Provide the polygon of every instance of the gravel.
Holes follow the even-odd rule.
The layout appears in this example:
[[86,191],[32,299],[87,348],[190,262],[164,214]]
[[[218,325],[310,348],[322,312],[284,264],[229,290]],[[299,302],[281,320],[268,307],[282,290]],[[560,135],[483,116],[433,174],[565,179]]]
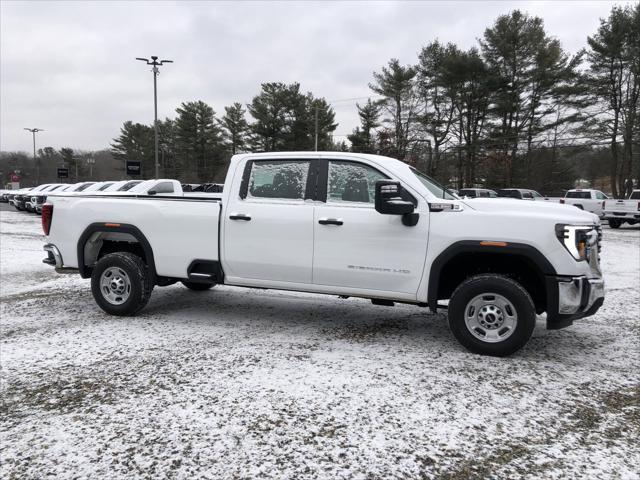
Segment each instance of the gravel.
[[638,478],[640,422],[639,342],[640,332],[640,227],[604,228],[603,264],[608,294],[600,313],[561,331],[546,331],[541,316],[529,345],[511,358],[480,357],[462,350],[448,330],[445,317],[411,306],[379,307],[364,300],[220,286],[206,292],[191,292],[179,284],[154,290],[148,306],[135,318],[114,318],[103,313],[91,298],[89,282],[74,275],[58,275],[40,261],[44,256],[39,217],[5,210],[0,213],[0,358],[1,362],[0,473],[6,479],[43,478],[332,478]]

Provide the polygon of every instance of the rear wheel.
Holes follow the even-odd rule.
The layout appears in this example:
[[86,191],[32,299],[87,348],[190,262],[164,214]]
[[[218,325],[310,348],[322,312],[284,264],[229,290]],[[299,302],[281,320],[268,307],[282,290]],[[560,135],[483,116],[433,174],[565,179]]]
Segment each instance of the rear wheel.
[[620,227],[622,223],[621,220],[615,219],[611,219],[608,221],[610,229],[611,228],[616,229]]
[[194,282],[186,281],[180,281],[183,285],[191,290],[198,291],[205,291],[210,289],[215,286],[215,284],[203,283]]
[[451,296],[448,313],[450,329],[458,341],[470,351],[483,355],[504,356],[510,355],[524,346],[532,335],[536,319],[535,307],[530,295],[520,284],[504,275],[484,274],[472,277],[461,283]]
[[92,273],[91,282],[92,293],[97,304],[106,312],[113,315],[124,316],[134,315],[148,303],[153,287],[147,266],[139,256],[129,252],[116,252],[104,256],[98,262]]

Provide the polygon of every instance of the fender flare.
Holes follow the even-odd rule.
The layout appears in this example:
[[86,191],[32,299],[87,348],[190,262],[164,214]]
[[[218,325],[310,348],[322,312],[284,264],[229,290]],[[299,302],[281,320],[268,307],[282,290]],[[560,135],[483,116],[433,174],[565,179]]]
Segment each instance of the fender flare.
[[427,302],[431,310],[435,312],[437,308],[439,283],[441,272],[444,266],[457,255],[471,253],[487,253],[509,255],[516,255],[524,257],[528,259],[541,270],[542,275],[556,275],[556,271],[549,261],[541,252],[531,245],[519,243],[507,243],[503,246],[493,245],[482,245],[486,241],[478,240],[465,240],[456,242],[451,245],[441,252],[432,262],[429,274],[429,279],[427,297]]
[[82,233],[78,241],[77,247],[78,269],[82,278],[89,278],[91,275],[91,269],[84,264],[84,248],[88,240],[94,233],[101,232],[112,233],[110,232],[126,233],[132,235],[138,242],[144,251],[152,282],[155,283],[157,274],[156,271],[153,250],[145,235],[134,225],[126,224],[98,222],[89,225]]

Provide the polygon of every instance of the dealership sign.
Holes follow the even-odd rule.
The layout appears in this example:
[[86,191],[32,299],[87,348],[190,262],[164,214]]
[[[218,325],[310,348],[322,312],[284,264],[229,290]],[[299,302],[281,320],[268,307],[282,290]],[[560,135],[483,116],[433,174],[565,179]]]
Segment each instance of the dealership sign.
[[68,178],[69,169],[67,168],[58,168],[57,170],[57,174],[58,178],[62,179],[63,178]]
[[141,162],[139,161],[133,161],[127,160],[126,165],[126,171],[127,175],[133,176],[142,174],[141,173]]

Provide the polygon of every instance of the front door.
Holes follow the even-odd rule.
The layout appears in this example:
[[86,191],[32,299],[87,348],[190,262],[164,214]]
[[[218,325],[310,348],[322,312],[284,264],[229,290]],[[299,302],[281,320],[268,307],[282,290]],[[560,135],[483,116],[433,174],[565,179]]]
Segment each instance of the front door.
[[310,164],[309,160],[248,160],[245,169],[240,195],[230,194],[224,225],[223,257],[225,264],[225,273],[231,283],[252,284],[251,280],[262,280],[310,284],[312,279],[313,233],[313,202],[305,202],[306,186]]
[[328,285],[353,289],[373,290],[414,296],[417,292],[424,268],[428,237],[428,213],[422,213],[418,224],[411,227],[403,225],[401,215],[384,215],[377,212],[374,207],[375,181],[389,178],[378,170],[366,164],[350,161],[330,161],[328,165],[326,204],[316,203],[314,219],[315,235],[313,265],[313,284]]

